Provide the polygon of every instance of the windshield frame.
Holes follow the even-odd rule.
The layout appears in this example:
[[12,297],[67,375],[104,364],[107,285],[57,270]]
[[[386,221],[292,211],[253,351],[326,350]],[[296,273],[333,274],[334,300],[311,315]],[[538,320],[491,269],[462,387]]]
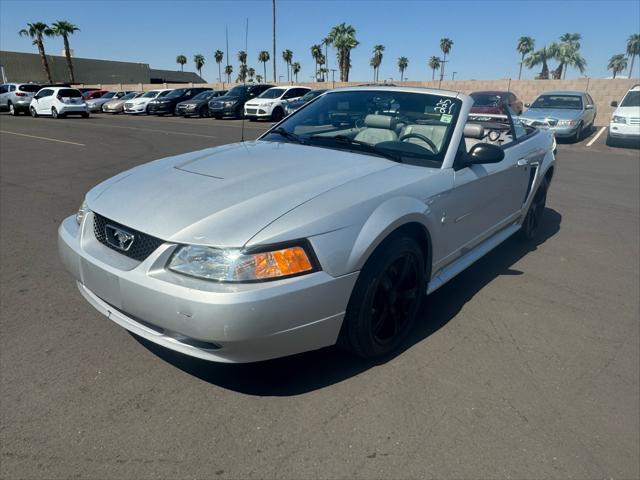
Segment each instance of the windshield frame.
[[[628,108],[635,108],[640,107],[640,90],[629,90],[620,103],[619,107]],[[636,104],[624,104],[629,101],[630,101],[633,96],[635,101],[636,99]]]
[[[429,90],[423,92],[410,89],[378,89],[370,88],[349,88],[328,91],[317,96],[260,136],[257,140],[302,144],[308,146],[340,150],[363,154],[376,155],[370,147],[379,147],[380,151],[377,156],[388,158],[394,156],[401,162],[423,167],[441,169],[450,163],[451,142],[458,127],[459,119],[465,103],[469,101],[459,97],[453,92],[441,92]],[[341,129],[332,124],[337,130],[323,131],[320,124],[311,127],[307,135],[301,135],[295,131],[295,127],[304,126],[303,122],[286,129],[287,124],[307,113],[309,108],[317,108],[317,102],[333,102],[332,96],[359,93],[371,94],[371,99],[362,100],[366,102],[382,98],[382,102],[392,102],[388,106],[398,105],[396,115],[410,120],[412,116],[415,123],[407,125],[428,125],[443,126],[447,128],[438,145],[438,151],[431,155],[432,147],[426,148],[412,144],[411,148],[395,149],[403,143],[396,140],[380,142],[368,145],[367,148],[358,148],[358,140],[354,135],[353,141],[317,142],[313,139],[335,131],[335,137],[344,137],[340,133]],[[434,97],[433,105],[424,104],[425,111],[406,109],[401,109],[397,102],[407,101],[407,95],[422,95]],[[452,110],[447,123],[441,118],[428,118],[435,114],[440,101],[445,100],[456,106]],[[353,118],[360,116],[360,121],[369,114],[382,115],[386,113],[373,113],[365,109],[361,112],[353,111]],[[293,137],[289,139],[273,130],[284,130]],[[346,130],[362,128],[353,123],[352,127]],[[435,110],[427,113],[427,107]],[[327,139],[331,139],[332,135],[326,135]],[[317,126],[318,130],[312,128]],[[375,98],[376,93],[380,94]]]

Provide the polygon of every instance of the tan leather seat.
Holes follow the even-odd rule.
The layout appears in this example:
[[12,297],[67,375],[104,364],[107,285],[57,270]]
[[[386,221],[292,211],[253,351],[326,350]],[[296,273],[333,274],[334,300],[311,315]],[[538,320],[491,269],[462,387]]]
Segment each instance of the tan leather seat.
[[397,124],[397,120],[393,117],[382,115],[371,114],[366,116],[364,122],[365,128],[356,135],[355,140],[374,145],[381,142],[388,141],[394,141],[398,139],[398,136],[396,132]]
[[[447,127],[442,125],[423,125],[413,124],[405,127],[402,131],[400,137],[411,133],[415,133],[429,138],[436,146],[440,151],[442,146],[447,129]],[[416,137],[412,138],[407,138],[406,142],[424,145],[425,142]]]

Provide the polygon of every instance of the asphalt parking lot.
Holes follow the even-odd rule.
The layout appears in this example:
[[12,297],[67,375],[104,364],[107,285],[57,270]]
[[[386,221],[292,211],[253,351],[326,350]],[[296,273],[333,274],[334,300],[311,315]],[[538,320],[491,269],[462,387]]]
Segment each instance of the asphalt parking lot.
[[[551,187],[543,230],[537,242],[526,246],[511,239],[424,302],[421,324],[398,355],[374,365],[329,349],[253,365],[218,365],[187,358],[141,341],[97,313],[81,297],[57,258],[56,229],[62,219],[76,211],[86,191],[96,183],[132,166],[158,158],[240,140],[240,122],[200,119],[94,116],[88,120],[14,117],[0,114],[0,244],[1,248],[0,311],[0,473],[3,478],[471,478],[640,478],[640,359],[639,286],[640,150],[605,146],[606,132],[587,148],[593,136],[575,145],[559,144],[557,173]],[[255,138],[268,124],[246,123],[245,138]]]

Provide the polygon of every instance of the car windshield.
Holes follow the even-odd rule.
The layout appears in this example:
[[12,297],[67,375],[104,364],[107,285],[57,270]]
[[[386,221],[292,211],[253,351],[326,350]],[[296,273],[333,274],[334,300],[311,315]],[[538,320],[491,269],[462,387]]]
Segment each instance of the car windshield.
[[158,94],[160,92],[156,91],[150,91],[145,93],[144,93],[141,98],[155,98]]
[[495,107],[500,105],[501,97],[500,95],[488,94],[472,94],[471,96],[474,100],[474,106],[479,107]]
[[58,96],[65,98],[77,98],[82,97],[82,95],[80,91],[76,89],[62,89],[58,91]]
[[193,97],[193,100],[206,100],[210,98],[214,95],[215,92],[213,91],[204,91],[200,93]]
[[116,92],[112,91],[110,92],[108,92],[101,96],[100,98],[108,99],[109,98],[113,98],[115,96]]
[[171,90],[167,90],[159,93],[156,98],[161,98],[167,96],[170,92],[171,94]]
[[120,98],[120,100],[127,100],[135,98],[138,94],[135,92],[131,92]]
[[312,90],[308,92],[305,95],[300,98],[301,101],[307,102],[315,98],[325,92],[327,90]]
[[633,91],[629,91],[624,98],[620,105],[622,107],[640,107],[640,90],[635,90]]
[[275,99],[280,97],[285,93],[286,89],[280,88],[272,88],[265,91],[260,95],[259,94],[258,98]]
[[175,98],[183,96],[187,91],[187,89],[185,88],[181,88],[171,91],[167,96],[166,94],[166,98]]
[[565,109],[582,110],[582,100],[580,96],[574,95],[542,95],[536,99],[536,101],[532,104],[530,108],[559,109]]
[[264,136],[263,140],[300,143],[314,146],[380,155],[394,160],[428,166],[439,167],[446,153],[452,131],[456,123],[461,103],[459,99],[441,95],[421,93],[368,89],[330,92],[322,96],[305,108],[293,114]]
[[243,96],[247,90],[247,87],[243,86],[237,86],[233,88],[225,95],[230,96]]
[[38,85],[33,85],[29,84],[27,85],[21,85],[17,88],[21,91],[34,93],[40,90],[41,87]]

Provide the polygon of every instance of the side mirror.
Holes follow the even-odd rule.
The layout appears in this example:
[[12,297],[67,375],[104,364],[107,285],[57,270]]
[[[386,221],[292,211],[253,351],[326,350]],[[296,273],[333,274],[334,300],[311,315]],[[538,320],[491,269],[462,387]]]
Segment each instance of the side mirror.
[[529,108],[530,107],[530,103],[526,103],[525,102],[524,107]]
[[485,143],[478,143],[472,147],[468,155],[467,164],[477,164],[500,163],[504,158],[504,150],[500,147],[496,145]]
[[595,107],[591,104],[587,104],[585,108],[588,110],[591,110]]
[[614,102],[613,100],[610,104],[611,107],[618,107],[618,102],[614,100]]

